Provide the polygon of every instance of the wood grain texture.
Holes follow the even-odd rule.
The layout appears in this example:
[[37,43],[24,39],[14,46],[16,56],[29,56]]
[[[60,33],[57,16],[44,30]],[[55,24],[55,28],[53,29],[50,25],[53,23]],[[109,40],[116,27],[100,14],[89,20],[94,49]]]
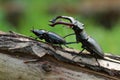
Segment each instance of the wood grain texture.
[[[105,59],[98,59],[99,64],[100,62],[100,67],[93,56],[87,52],[85,52],[82,54],[78,55],[78,51],[72,49],[66,48],[61,48],[61,47],[46,43],[39,41],[23,35],[15,33],[6,33],[0,32],[0,80],[119,80],[120,78],[120,67],[119,69],[120,63],[120,57],[118,56],[109,55],[105,55]],[[73,57],[77,55],[77,56],[74,60]]]

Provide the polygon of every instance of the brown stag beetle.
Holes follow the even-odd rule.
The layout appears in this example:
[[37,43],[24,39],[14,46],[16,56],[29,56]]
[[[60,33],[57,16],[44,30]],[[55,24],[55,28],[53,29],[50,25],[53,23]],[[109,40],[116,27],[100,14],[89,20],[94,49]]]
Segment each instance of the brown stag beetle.
[[60,36],[52,32],[49,32],[45,30],[41,30],[35,29],[37,30],[32,29],[34,30],[31,30],[38,38],[42,40],[43,39],[47,42],[52,44],[56,44],[63,45],[67,47],[69,47],[65,45],[67,44],[72,44],[76,42],[67,42],[64,40],[65,39]]
[[[60,24],[66,25],[73,29],[74,33],[76,36],[76,41],[77,43],[81,42],[82,44],[82,48],[84,49],[80,51],[81,54],[83,51],[85,49],[91,53],[95,58],[98,63],[97,58],[103,59],[104,58],[104,54],[103,51],[96,41],[91,37],[89,36],[88,35],[85,31],[84,28],[84,24],[83,24],[80,22],[76,20],[72,17],[66,16],[57,16],[57,17],[49,21],[51,22],[50,26],[54,27],[55,25]],[[66,19],[70,21],[70,22],[57,21],[59,20],[57,19]],[[66,35],[69,36],[74,34],[68,34],[70,35]]]

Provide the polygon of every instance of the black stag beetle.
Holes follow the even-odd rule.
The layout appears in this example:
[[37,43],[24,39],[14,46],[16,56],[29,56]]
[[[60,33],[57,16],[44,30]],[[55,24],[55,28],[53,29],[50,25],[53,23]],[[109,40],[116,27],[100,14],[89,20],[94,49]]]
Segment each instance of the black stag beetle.
[[43,39],[47,42],[52,44],[56,44],[63,45],[67,47],[69,47],[65,45],[67,44],[71,44],[76,42],[67,42],[64,40],[65,39],[60,36],[52,32],[49,32],[45,30],[40,29],[42,30],[35,29],[37,30],[32,29],[34,30],[31,30],[38,38],[42,40]]
[[[88,35],[85,31],[84,28],[84,24],[83,24],[80,22],[76,20],[72,17],[66,16],[58,16],[49,22],[53,23],[49,25],[53,27],[56,26],[54,25],[61,24],[66,25],[73,29],[74,31],[75,36],[76,34],[76,41],[77,43],[81,42],[82,44],[82,48],[84,49],[79,52],[82,53],[83,50],[85,49],[91,53],[96,59],[96,60],[98,63],[97,58],[103,59],[104,58],[104,54],[102,49],[101,48],[95,40],[89,36]],[[70,23],[61,21],[58,21],[58,19],[66,19],[70,21]],[[70,35],[66,35],[69,36],[74,34],[68,34]]]

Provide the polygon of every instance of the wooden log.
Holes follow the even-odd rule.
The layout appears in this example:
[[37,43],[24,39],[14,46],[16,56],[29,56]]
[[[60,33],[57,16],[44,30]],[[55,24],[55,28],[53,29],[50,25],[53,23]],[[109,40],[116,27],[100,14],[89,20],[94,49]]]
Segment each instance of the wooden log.
[[66,48],[62,48],[58,46],[52,44],[48,44],[34,39],[20,34],[14,33],[8,33],[0,32],[0,80],[119,80],[120,78],[120,57],[118,56],[109,55],[105,55],[105,59],[98,59],[100,66],[98,64],[93,56],[87,52],[83,52],[83,53],[78,55],[78,51],[72,49]]

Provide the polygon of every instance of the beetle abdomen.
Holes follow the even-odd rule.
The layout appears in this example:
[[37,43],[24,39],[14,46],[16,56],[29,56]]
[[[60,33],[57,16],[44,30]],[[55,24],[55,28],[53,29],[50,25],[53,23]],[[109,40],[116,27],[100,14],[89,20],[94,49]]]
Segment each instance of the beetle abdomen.
[[65,44],[66,42],[63,38],[56,34],[51,32],[48,32],[47,35],[47,39],[45,39],[45,41],[50,43],[57,44]]
[[104,54],[102,49],[101,48],[98,44],[93,38],[89,37],[87,41],[83,43],[83,47],[84,45],[86,49],[87,50],[94,55],[99,58],[104,58]]

